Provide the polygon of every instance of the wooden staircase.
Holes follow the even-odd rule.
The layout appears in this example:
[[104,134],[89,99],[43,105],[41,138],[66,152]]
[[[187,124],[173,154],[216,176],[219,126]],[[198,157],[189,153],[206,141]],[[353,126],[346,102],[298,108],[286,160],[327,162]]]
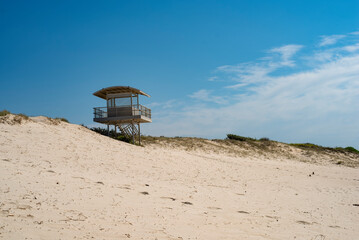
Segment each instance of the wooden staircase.
[[136,125],[134,124],[121,124],[123,125],[118,125],[119,130],[120,130],[123,135],[130,139],[133,139],[133,137],[137,137],[139,133],[139,131]]

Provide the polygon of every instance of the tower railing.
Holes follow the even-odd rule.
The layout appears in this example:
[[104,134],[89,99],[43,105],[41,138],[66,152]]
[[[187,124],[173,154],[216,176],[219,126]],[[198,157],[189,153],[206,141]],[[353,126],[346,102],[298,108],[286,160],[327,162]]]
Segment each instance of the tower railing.
[[112,107],[95,107],[94,110],[94,118],[105,118],[118,117],[139,116],[144,116],[151,119],[151,109],[148,108],[142,105],[132,105],[122,105],[124,106]]

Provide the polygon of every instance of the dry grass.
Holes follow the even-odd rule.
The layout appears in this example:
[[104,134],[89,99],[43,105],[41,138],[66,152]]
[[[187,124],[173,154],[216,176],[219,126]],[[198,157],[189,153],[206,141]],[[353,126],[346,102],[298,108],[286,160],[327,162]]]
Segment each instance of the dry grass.
[[[8,124],[12,125],[21,124],[26,122],[33,121],[32,119],[33,118],[21,113],[17,114],[12,113],[6,110],[4,110],[0,112],[0,123]],[[46,117],[49,123],[54,125],[58,125],[62,122],[66,122],[68,123],[67,119],[63,118],[55,118],[55,119],[48,117]]]
[[29,117],[23,114],[13,114],[5,110],[6,111],[2,111],[0,117],[0,123],[10,124],[11,125],[20,124],[24,122],[29,120]]
[[56,120],[58,120],[68,123],[70,122],[65,118],[61,117],[57,117],[57,118],[54,119]]

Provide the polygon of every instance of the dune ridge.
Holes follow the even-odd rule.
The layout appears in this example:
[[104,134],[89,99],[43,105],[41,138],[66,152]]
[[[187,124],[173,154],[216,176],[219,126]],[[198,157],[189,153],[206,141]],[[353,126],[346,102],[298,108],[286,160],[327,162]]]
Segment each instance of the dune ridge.
[[43,117],[20,118],[11,114],[0,118],[0,239],[214,239],[355,239],[359,234],[358,226],[359,218],[359,173],[358,168],[333,164],[338,158],[355,162],[355,157],[317,153],[310,155],[297,148],[279,145],[267,147],[271,149],[267,152],[253,151],[247,146],[223,146],[227,143],[202,140],[191,144],[189,138],[185,141],[191,148],[177,140],[146,142],[144,147],[135,146],[105,137],[81,126]]

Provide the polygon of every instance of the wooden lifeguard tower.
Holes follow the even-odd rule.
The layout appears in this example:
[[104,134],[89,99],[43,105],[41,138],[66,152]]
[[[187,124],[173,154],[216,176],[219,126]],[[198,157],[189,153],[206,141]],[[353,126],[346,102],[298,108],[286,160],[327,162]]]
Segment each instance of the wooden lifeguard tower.
[[107,129],[109,132],[109,126],[114,125],[116,133],[118,127],[122,134],[131,139],[135,143],[137,138],[140,145],[141,140],[140,129],[140,123],[145,123],[152,122],[151,117],[151,109],[145,107],[139,104],[139,94],[149,97],[151,96],[138,89],[127,86],[115,86],[111,87],[106,87],[92,94],[106,100],[108,106],[104,107],[94,107],[94,116],[93,121],[107,125]]

